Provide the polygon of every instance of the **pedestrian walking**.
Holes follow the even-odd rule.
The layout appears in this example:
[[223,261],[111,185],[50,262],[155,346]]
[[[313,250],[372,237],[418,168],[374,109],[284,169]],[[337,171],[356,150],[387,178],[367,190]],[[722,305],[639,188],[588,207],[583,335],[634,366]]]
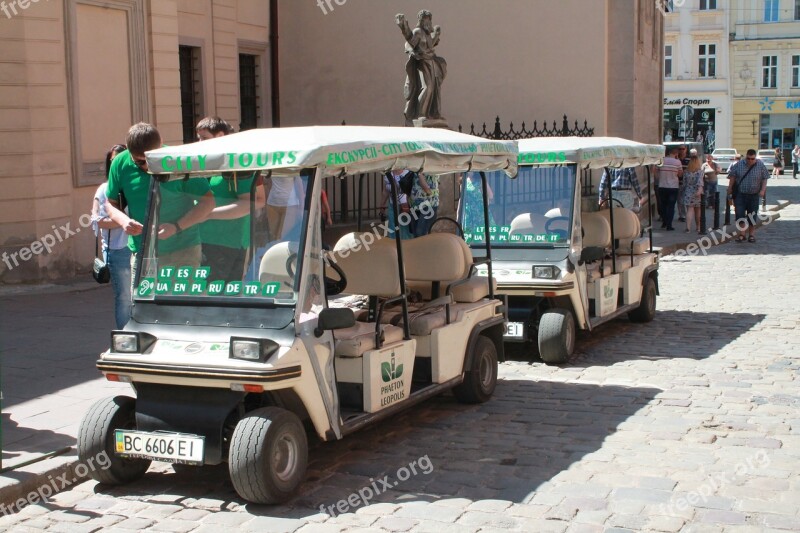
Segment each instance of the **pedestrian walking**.
[[701,197],[703,190],[703,177],[702,166],[698,155],[691,155],[687,167],[683,175],[683,192],[680,200],[685,207],[686,215],[686,227],[685,232],[691,232],[693,222],[698,234],[702,234],[701,228],[699,227],[701,215]]
[[677,159],[679,152],[678,147],[670,147],[668,152],[662,163],[658,168],[659,193],[662,218],[662,228],[670,231],[674,231],[673,223],[676,202],[678,198],[679,184],[679,177],[683,176],[683,168],[679,159]]
[[[107,182],[103,182],[98,188],[95,193],[92,206],[92,223],[96,237],[101,238],[104,259],[109,269],[114,296],[115,322],[117,329],[122,329],[130,318],[131,302],[131,252],[128,246],[128,237],[119,225],[108,216],[107,205]],[[107,179],[113,159],[126,150],[125,145],[118,144],[113,146],[106,154],[106,177]]]
[[800,166],[800,145],[795,145],[792,151],[793,174],[793,178],[797,180],[797,175],[799,171],[798,167]]
[[782,151],[780,147],[776,147],[774,153],[773,168],[772,175],[777,177],[781,174],[783,166],[783,155]]
[[[679,177],[679,184],[677,205],[678,219],[681,223],[686,221],[686,214],[685,205],[680,200],[683,196],[684,189],[683,180],[683,173]],[[681,163],[683,171],[685,171],[688,165],[689,159],[688,147],[685,144],[679,147],[678,159]]]
[[439,176],[427,175],[419,172],[417,180],[413,184],[411,196],[411,205],[415,220],[414,225],[414,236],[419,237],[428,234],[437,214],[439,205]]
[[[758,160],[754,149],[749,149],[744,160],[740,161],[731,167],[729,174],[728,197],[733,198],[737,229],[741,224],[744,228],[737,237],[736,242],[743,242],[747,240],[751,243],[755,243],[755,218],[757,214],[759,205],[759,198],[765,197],[767,182],[770,175],[762,161]],[[745,233],[749,233],[749,237],[745,237]]]
[[701,169],[703,173],[704,189],[706,200],[706,208],[713,208],[714,204],[715,195],[717,191],[718,181],[718,175],[721,171],[720,166],[715,162],[714,162],[711,154],[706,154],[706,162],[703,164]]
[[614,191],[614,198],[620,201],[623,207],[635,210],[638,210],[641,204],[642,196],[641,187],[634,167],[613,169],[606,168],[598,186],[598,202],[601,207],[608,201],[609,195],[609,188]]

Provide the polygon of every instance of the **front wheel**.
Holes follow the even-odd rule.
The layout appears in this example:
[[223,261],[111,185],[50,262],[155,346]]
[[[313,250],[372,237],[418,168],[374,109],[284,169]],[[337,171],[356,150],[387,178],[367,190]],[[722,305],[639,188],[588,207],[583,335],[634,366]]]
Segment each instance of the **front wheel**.
[[498,361],[496,345],[487,337],[479,335],[474,346],[471,368],[465,372],[464,381],[452,390],[458,401],[465,403],[482,403],[487,401],[492,395],[496,387],[498,372]]
[[244,499],[254,503],[269,504],[284,502],[290,498],[305,477],[308,457],[308,445],[305,431],[298,417],[289,411],[276,407],[263,407],[249,413],[237,423],[231,439],[229,458],[229,472],[235,490]]
[[553,309],[545,312],[539,321],[538,336],[538,345],[540,356],[545,363],[552,364],[561,364],[566,363],[574,352],[576,333],[575,321],[570,311],[563,309]]
[[82,420],[79,429],[77,441],[78,458],[81,463],[93,465],[99,455],[106,455],[109,466],[101,469],[95,468],[89,469],[89,475],[98,482],[109,485],[120,485],[134,481],[142,477],[152,461],[143,459],[128,459],[117,456],[115,452],[115,429],[136,429],[135,420],[135,399],[127,396],[117,396],[112,398],[106,398],[94,403]]
[[628,317],[632,322],[643,323],[650,322],[655,318],[656,310],[656,287],[655,282],[652,277],[648,277],[643,288],[640,304],[635,310],[629,312]]

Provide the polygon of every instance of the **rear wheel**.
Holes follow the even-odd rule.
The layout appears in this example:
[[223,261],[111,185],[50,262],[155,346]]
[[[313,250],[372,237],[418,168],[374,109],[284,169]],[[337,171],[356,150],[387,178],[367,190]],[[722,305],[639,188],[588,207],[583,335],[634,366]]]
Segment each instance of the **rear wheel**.
[[241,497],[253,503],[271,504],[286,501],[291,497],[305,477],[308,457],[308,445],[305,431],[298,417],[289,411],[276,407],[265,407],[254,410],[239,421],[234,430],[231,440],[229,458],[229,471],[234,488]]
[[655,317],[656,309],[656,286],[652,277],[648,277],[643,288],[642,295],[639,307],[628,314],[629,318],[632,322],[643,323],[652,321]]
[[471,368],[465,372],[464,381],[453,389],[454,396],[462,403],[483,403],[491,397],[496,387],[498,368],[497,350],[493,342],[481,334],[477,339],[473,349]]
[[128,459],[117,456],[115,452],[115,429],[136,429],[135,418],[135,399],[127,396],[118,396],[101,400],[92,405],[80,424],[77,441],[78,460],[84,464],[94,464],[99,455],[105,454],[109,468],[90,468],[89,473],[91,478],[103,484],[118,485],[134,481],[142,477],[152,461],[143,459]]
[[562,364],[567,362],[573,353],[575,348],[576,328],[574,319],[570,311],[563,309],[552,309],[545,312],[539,321],[538,336],[538,345],[540,356],[545,363],[552,364]]

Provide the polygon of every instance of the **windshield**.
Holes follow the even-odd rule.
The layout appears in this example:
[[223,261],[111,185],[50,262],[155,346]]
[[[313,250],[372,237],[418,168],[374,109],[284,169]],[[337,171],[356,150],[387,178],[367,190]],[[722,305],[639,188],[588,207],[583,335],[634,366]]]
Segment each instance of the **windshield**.
[[277,304],[295,304],[297,296],[298,253],[307,217],[306,192],[310,179],[304,176],[272,177],[259,173],[232,172],[212,177],[195,177],[157,183],[153,192],[140,274],[136,281],[135,298],[148,300],[175,297],[205,299],[228,298],[267,299]]
[[[492,246],[502,248],[551,248],[568,246],[569,232],[572,222],[572,209],[576,178],[576,166],[570,165],[541,167],[521,166],[516,179],[510,179],[501,171],[486,173],[489,208],[488,227]],[[459,221],[463,228],[465,241],[473,247],[480,247],[485,241],[485,221],[483,207],[483,195],[480,173],[470,171],[461,181],[461,199],[459,207]]]

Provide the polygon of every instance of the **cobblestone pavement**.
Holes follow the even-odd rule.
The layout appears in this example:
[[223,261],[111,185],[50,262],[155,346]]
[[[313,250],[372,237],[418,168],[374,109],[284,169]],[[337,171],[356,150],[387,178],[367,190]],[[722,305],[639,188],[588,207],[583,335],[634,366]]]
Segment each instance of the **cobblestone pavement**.
[[[0,520],[0,530],[74,532],[138,530],[217,533],[222,530],[324,532],[351,531],[476,532],[508,531],[555,532],[633,531],[750,532],[800,530],[800,395],[798,391],[800,300],[800,206],[793,205],[781,211],[781,218],[759,231],[757,244],[729,243],[693,257],[666,257],[660,271],[660,295],[656,320],[644,325],[618,320],[579,340],[577,357],[567,366],[549,367],[537,362],[511,361],[501,365],[501,381],[493,400],[480,406],[463,406],[446,396],[338,442],[313,445],[307,483],[289,505],[275,507],[246,504],[232,490],[225,468],[204,468],[175,475],[169,465],[154,465],[143,480],[125,487],[106,488],[89,481]],[[340,504],[347,512],[339,514],[336,505],[363,489],[374,486],[387,475],[389,487],[369,501]],[[417,475],[405,468],[416,460]]]

